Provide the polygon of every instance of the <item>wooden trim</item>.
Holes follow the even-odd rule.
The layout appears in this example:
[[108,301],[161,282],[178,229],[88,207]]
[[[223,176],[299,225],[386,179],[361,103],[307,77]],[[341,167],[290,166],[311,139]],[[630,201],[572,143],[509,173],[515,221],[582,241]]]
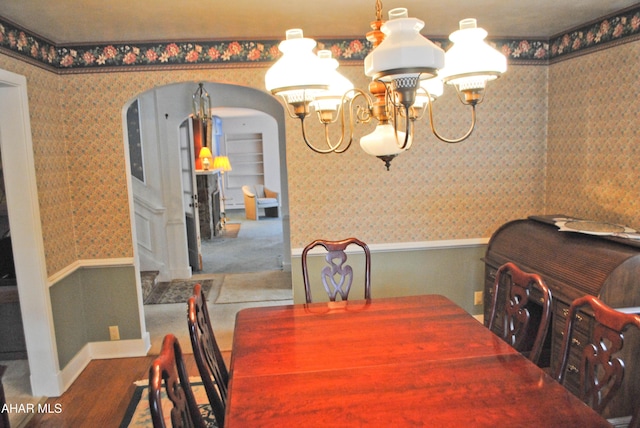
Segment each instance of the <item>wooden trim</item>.
[[[405,251],[440,250],[448,249],[477,247],[489,244],[489,238],[473,238],[469,239],[448,240],[430,241],[405,242],[395,243],[368,244],[371,253],[400,252]],[[294,248],[292,251],[292,257],[301,257],[303,248]],[[310,250],[310,254],[321,253],[321,249]],[[347,253],[352,252],[348,248]]]
[[51,287],[56,283],[79,270],[83,268],[101,268],[118,267],[129,266],[133,267],[135,264],[135,260],[132,256],[128,258],[100,259],[88,259],[78,260],[72,263],[63,269],[48,277],[47,280],[47,287]]

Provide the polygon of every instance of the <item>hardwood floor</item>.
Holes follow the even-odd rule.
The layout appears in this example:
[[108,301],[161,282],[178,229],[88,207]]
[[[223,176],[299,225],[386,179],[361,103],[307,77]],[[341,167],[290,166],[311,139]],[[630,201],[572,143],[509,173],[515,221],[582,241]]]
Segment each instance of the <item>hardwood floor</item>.
[[[59,428],[96,427],[119,427],[135,389],[134,381],[148,378],[149,368],[155,356],[145,356],[147,357],[100,360],[93,360],[89,364],[67,391],[62,396],[48,399],[47,404],[52,413],[41,413],[34,416],[25,427],[29,428],[52,427]],[[190,376],[198,376],[198,371],[192,354],[184,354],[185,361]],[[231,353],[227,352],[222,354],[228,365]]]

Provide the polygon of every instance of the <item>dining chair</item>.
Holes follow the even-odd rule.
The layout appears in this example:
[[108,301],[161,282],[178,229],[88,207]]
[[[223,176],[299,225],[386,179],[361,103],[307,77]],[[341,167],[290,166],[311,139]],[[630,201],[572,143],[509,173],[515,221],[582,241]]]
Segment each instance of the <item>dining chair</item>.
[[195,360],[208,398],[219,427],[223,427],[225,414],[229,379],[228,371],[215,337],[212,327],[206,302],[206,297],[200,284],[195,284],[193,294],[188,300],[188,327]]
[[187,371],[184,362],[180,345],[176,337],[172,334],[167,334],[164,338],[160,354],[152,363],[149,373],[149,401],[150,411],[154,428],[166,428],[162,405],[163,395],[163,383],[166,396],[172,403],[170,415],[172,427],[205,427],[206,425],[197,405],[189,380]]
[[326,254],[325,258],[327,265],[323,267],[320,273],[322,282],[330,301],[335,301],[338,295],[343,300],[347,300],[352,285],[354,274],[352,266],[347,263],[347,258],[346,248],[352,244],[360,247],[364,253],[364,263],[365,267],[364,276],[364,299],[371,299],[371,287],[370,283],[371,271],[371,260],[370,251],[367,244],[353,237],[341,240],[333,241],[320,239],[316,240],[309,244],[303,249],[302,258],[303,282],[304,282],[306,302],[312,304],[311,283],[309,279],[308,254],[314,247],[322,247],[326,250]]
[[[501,337],[508,343],[534,363],[538,363],[544,344],[550,322],[552,299],[551,291],[539,275],[525,272],[512,262],[508,262],[501,266],[497,271],[493,289],[491,312],[487,327],[492,330],[498,314],[500,303],[504,303],[501,316],[503,324]],[[542,309],[538,322],[532,322],[532,316],[529,305],[533,289],[541,294],[541,305]],[[504,296],[504,302],[499,302],[500,296]],[[505,287],[502,293],[501,287]]]
[[[579,396],[583,401],[597,412],[602,413],[621,386],[625,371],[625,362],[618,356],[613,355],[623,348],[624,333],[631,325],[640,330],[640,315],[623,313],[610,307],[594,296],[586,295],[573,301],[569,307],[564,329],[560,358],[560,362],[556,376],[558,382],[563,383],[565,379],[574,332],[575,322],[581,308],[587,307],[593,312],[594,324],[580,357],[580,367]],[[635,409],[629,427],[636,428],[640,427],[640,396],[633,397]],[[636,357],[638,352],[633,352]]]

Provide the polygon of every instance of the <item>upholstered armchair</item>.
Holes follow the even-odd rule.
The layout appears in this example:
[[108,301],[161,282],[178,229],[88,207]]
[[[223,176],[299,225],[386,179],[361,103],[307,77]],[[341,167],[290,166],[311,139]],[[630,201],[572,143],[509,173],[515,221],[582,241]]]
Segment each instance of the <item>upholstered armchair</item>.
[[247,219],[259,220],[260,214],[260,210],[263,209],[266,217],[279,217],[279,208],[280,206],[279,193],[271,190],[262,185],[251,186],[245,185],[242,188],[244,199],[245,210]]

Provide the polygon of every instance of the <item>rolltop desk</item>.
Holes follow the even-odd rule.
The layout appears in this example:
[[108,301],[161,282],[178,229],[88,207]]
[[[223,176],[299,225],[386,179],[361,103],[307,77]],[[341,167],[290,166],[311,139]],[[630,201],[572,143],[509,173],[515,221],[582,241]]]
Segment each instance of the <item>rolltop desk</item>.
[[[555,375],[559,363],[564,325],[569,305],[574,299],[586,294],[597,296],[611,307],[635,313],[640,312],[640,240],[607,236],[598,236],[575,232],[559,231],[554,219],[567,217],[563,215],[535,216],[505,223],[491,236],[485,257],[484,312],[485,326],[489,321],[495,275],[498,267],[509,261],[516,263],[522,270],[540,274],[551,290],[553,299],[552,318],[539,366],[548,367],[550,374]],[[603,416],[611,418],[629,415],[632,409],[631,397],[640,395],[640,332],[630,329],[625,336],[624,348],[621,352],[626,368],[624,380],[621,389],[605,411]],[[593,320],[588,312],[579,314],[576,333],[572,342],[568,370],[565,380],[565,386],[577,395],[577,386],[580,379],[578,357],[582,351],[584,340],[592,329]],[[540,305],[530,302],[532,317],[540,312]],[[498,315],[493,329],[497,334],[503,326]],[[536,301],[542,296],[534,296],[531,300]]]

